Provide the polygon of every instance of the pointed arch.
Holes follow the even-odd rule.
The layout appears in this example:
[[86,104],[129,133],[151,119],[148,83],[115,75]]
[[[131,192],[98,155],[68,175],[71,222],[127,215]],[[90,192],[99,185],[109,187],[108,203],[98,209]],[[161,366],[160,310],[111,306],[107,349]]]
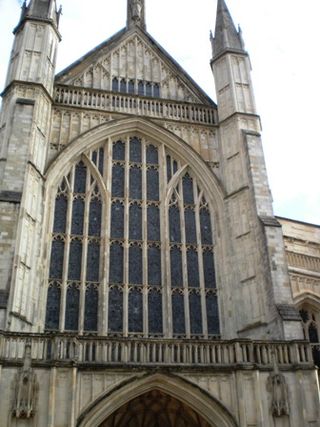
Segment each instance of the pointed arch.
[[94,427],[98,426],[106,420],[117,410],[134,399],[144,394],[153,390],[159,391],[175,399],[189,407],[212,427],[239,427],[235,418],[225,406],[217,399],[197,386],[182,378],[174,375],[166,375],[158,373],[156,374],[148,374],[141,377],[135,377],[130,379],[115,387],[111,390],[103,394],[87,407],[80,415],[77,422],[76,427]]

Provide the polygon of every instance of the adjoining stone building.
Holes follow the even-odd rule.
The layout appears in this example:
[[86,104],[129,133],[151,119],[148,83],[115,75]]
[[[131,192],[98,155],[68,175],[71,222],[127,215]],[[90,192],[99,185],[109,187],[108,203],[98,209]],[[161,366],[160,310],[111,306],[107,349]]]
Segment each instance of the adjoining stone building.
[[60,13],[54,0],[32,0],[24,3],[15,36],[3,98],[0,128],[0,426],[97,427],[207,427],[256,426],[285,427],[320,426],[319,383],[315,362],[319,364],[320,227],[274,216],[260,136],[260,123],[255,106],[248,54],[224,1],[218,0],[211,64],[217,93],[217,106],[146,30],[144,0],[127,0],[127,26],[55,77],[55,64],[58,45]]

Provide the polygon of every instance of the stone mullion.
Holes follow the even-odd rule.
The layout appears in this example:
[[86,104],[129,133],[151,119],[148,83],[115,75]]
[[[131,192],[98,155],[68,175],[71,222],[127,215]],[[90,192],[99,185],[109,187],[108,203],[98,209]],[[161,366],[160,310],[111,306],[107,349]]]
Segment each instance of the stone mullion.
[[125,337],[128,336],[128,308],[129,286],[129,207],[130,209],[129,200],[129,174],[130,170],[129,167],[130,139],[131,138],[127,137],[125,147],[125,177],[124,200],[124,246],[123,269],[123,281],[124,279],[123,288],[123,334]]
[[185,324],[185,331],[187,338],[190,338],[190,319],[189,296],[188,282],[187,271],[187,259],[186,254],[187,250],[186,245],[186,232],[185,215],[184,206],[183,189],[182,178],[181,178],[178,185],[179,187],[180,200],[178,201],[180,214],[181,234],[181,246],[182,266],[183,288],[184,302]]
[[81,282],[80,287],[79,315],[79,333],[82,334],[84,330],[85,302],[86,286],[87,257],[88,245],[88,233],[89,217],[90,201],[91,197],[90,188],[90,181],[91,175],[90,170],[87,166],[86,188],[84,218],[83,228],[82,247],[81,271],[80,282]]
[[68,203],[66,225],[66,234],[64,251],[63,272],[61,291],[60,319],[59,320],[60,325],[59,329],[62,333],[64,331],[65,327],[64,328],[65,322],[66,300],[68,273],[69,257],[71,237],[72,213],[74,195],[72,189],[74,188],[75,166],[73,166],[70,176],[70,190],[68,193]]
[[199,281],[201,298],[202,312],[203,329],[203,333],[206,339],[208,336],[207,314],[206,305],[206,293],[204,275],[203,256],[203,252],[201,234],[200,215],[200,211],[201,201],[203,196],[203,192],[200,192],[196,206],[196,221],[197,239],[198,245],[197,243],[198,254],[199,276]]
[[142,242],[143,260],[143,277],[142,281],[143,285],[143,328],[144,336],[148,337],[149,332],[148,323],[148,247],[147,224],[147,180],[146,157],[146,144],[144,140],[141,147],[142,149],[142,236],[143,244]]

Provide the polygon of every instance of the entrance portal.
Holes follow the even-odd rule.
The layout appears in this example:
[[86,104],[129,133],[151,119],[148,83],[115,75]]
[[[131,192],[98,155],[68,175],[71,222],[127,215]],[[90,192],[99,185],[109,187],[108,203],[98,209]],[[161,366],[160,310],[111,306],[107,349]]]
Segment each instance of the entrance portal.
[[121,407],[104,421],[99,427],[211,427],[203,418],[192,409],[178,400],[158,390],[153,390],[137,397]]

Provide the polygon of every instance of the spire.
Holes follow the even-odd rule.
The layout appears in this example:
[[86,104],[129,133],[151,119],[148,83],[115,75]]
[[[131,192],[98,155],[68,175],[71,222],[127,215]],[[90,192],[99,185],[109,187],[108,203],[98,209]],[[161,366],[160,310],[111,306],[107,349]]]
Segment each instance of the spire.
[[59,21],[61,13],[61,7],[57,10],[56,0],[31,0],[27,6],[27,1],[25,0],[22,6],[22,10],[21,14],[20,21],[16,30],[17,30],[26,19],[30,19],[34,18],[40,20],[44,20],[52,22],[57,29],[59,25]]
[[144,30],[146,29],[145,16],[145,0],[127,0],[127,28],[131,28],[135,26],[138,26]]
[[226,50],[232,49],[230,50],[244,51],[244,47],[242,39],[241,32],[238,32],[233,22],[231,15],[225,2],[225,0],[218,0],[216,19],[215,31],[214,38],[211,39],[212,45],[213,54],[213,58],[217,57],[221,53]]

